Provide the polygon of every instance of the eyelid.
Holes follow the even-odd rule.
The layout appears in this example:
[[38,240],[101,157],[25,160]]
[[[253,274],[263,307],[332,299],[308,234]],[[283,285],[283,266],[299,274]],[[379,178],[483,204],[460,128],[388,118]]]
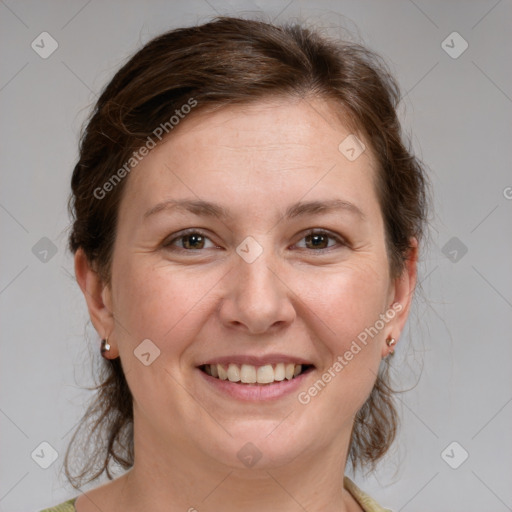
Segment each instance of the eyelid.
[[[324,235],[330,238],[335,240],[339,245],[344,246],[349,246],[348,241],[342,236],[338,234],[324,228],[310,228],[301,234],[300,240],[301,240],[308,236],[313,235]],[[335,247],[329,247],[322,249],[317,250],[311,249],[303,249],[310,252],[323,253],[337,248]]]
[[187,252],[189,253],[197,251],[201,252],[201,251],[205,249],[184,249],[180,247],[173,246],[173,243],[182,238],[190,234],[197,234],[211,241],[213,245],[217,245],[215,243],[209,235],[203,229],[199,228],[186,228],[188,229],[174,233],[168,237],[165,238],[161,245],[164,248],[174,247],[173,250]]
[[[206,231],[201,228],[188,228],[184,230],[170,235],[172,238],[167,237],[162,243],[161,246],[177,252],[188,253],[193,253],[202,252],[206,249],[186,249],[173,245],[176,241],[190,234],[197,234],[209,240],[212,244],[216,245],[212,238],[208,235]],[[306,237],[312,235],[324,235],[336,241],[338,246],[347,247],[351,244],[342,236],[324,228],[311,228],[301,233],[299,241],[301,241]],[[311,253],[317,253],[320,255],[341,248],[334,246],[318,249],[299,248],[298,250],[302,250]]]

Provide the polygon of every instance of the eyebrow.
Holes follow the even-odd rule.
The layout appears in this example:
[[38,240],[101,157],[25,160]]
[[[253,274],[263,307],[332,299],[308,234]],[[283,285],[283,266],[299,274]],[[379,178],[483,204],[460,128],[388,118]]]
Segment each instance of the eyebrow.
[[[197,200],[185,199],[179,200],[171,199],[159,203],[145,212],[144,219],[164,211],[180,210],[187,211],[199,216],[217,218],[223,220],[228,220],[233,218],[229,210],[218,204],[202,200]],[[339,199],[333,199],[324,201],[319,200],[295,203],[287,208],[283,216],[286,220],[308,215],[315,215],[331,213],[339,211],[345,211],[358,217],[362,220],[366,220],[366,216],[361,209],[351,202]]]

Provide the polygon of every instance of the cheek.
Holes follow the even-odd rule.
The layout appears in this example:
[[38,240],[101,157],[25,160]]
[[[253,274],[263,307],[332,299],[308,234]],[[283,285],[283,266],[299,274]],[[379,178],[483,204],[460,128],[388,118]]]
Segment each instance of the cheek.
[[120,322],[123,350],[134,349],[143,339],[150,339],[159,347],[163,356],[180,354],[196,333],[192,330],[199,331],[201,325],[200,318],[206,314],[205,309],[208,305],[208,292],[213,289],[222,277],[222,272],[215,270],[199,274],[182,269],[178,270],[164,264],[148,264],[142,256],[120,262],[114,301],[116,314]]
[[319,352],[324,354],[324,366],[319,369],[317,380],[309,387],[302,390],[299,401],[311,408],[308,413],[310,417],[320,417],[333,428],[333,436],[340,424],[351,420],[367,399],[373,387],[381,361],[380,341],[384,332],[368,334],[370,330],[379,320],[383,305],[384,279],[376,280],[374,274],[366,270],[364,280],[356,270],[323,280],[322,293],[315,287],[315,295],[310,291],[307,305],[315,314],[314,339]]
[[[309,397],[315,401],[317,408],[324,404],[339,404],[329,409],[334,422],[346,420],[347,415],[355,414],[365,401],[374,384],[381,360],[381,341],[385,333],[381,316],[386,310],[387,273],[376,265],[362,264],[347,266],[328,276],[313,276],[302,281],[303,296],[306,306],[315,314],[310,314],[312,329],[311,337],[315,341],[318,352],[324,354],[325,367],[321,368],[318,377],[326,383],[325,388],[321,383],[314,389],[306,390],[305,401]],[[321,395],[321,399],[312,398]]]
[[374,325],[386,308],[387,274],[378,270],[376,265],[366,264],[355,264],[345,266],[328,274],[321,272],[314,274],[305,274],[301,280],[296,282],[301,282],[301,297],[310,309],[322,320],[325,325],[324,331],[329,334],[330,346],[338,353],[343,349],[364,330]]
[[[117,337],[124,372],[138,408],[143,413],[153,418],[164,410],[171,410],[179,417],[186,417],[190,408],[195,410],[189,394],[182,385],[176,385],[181,379],[181,365],[187,363],[183,357],[187,349],[197,337],[205,320],[212,312],[205,309],[212,306],[208,301],[208,293],[222,277],[222,273],[214,272],[203,272],[200,277],[184,270],[178,271],[156,265],[147,265],[133,258],[131,262],[127,261],[120,265],[114,299],[115,306]],[[151,340],[159,350],[158,357],[147,367],[134,356],[134,350],[146,339]],[[175,428],[165,424],[167,430]]]

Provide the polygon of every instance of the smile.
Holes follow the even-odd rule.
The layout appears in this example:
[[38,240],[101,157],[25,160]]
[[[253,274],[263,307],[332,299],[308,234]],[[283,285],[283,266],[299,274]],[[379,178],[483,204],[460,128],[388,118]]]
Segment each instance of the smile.
[[230,363],[228,364],[205,364],[199,367],[204,373],[219,380],[242,384],[255,384],[266,385],[293,379],[304,373],[310,369],[313,365],[308,365],[289,363],[266,364],[261,366],[256,366],[249,364],[240,364]]

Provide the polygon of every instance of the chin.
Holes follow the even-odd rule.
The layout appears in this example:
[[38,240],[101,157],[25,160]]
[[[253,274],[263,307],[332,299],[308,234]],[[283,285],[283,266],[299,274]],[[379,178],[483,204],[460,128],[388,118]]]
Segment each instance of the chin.
[[[311,439],[318,439],[318,436],[306,431],[300,432],[301,428],[296,422],[292,423],[285,412],[282,417],[275,419],[242,421],[235,424],[223,425],[229,434],[223,431],[221,433],[221,438],[212,443],[213,435],[204,436],[203,440],[209,440],[208,444],[204,446],[204,451],[210,457],[229,467],[237,470],[248,469],[252,471],[276,468],[286,465],[294,460],[307,449],[312,449]],[[217,429],[217,434],[221,431]],[[293,426],[293,432],[290,431]]]

